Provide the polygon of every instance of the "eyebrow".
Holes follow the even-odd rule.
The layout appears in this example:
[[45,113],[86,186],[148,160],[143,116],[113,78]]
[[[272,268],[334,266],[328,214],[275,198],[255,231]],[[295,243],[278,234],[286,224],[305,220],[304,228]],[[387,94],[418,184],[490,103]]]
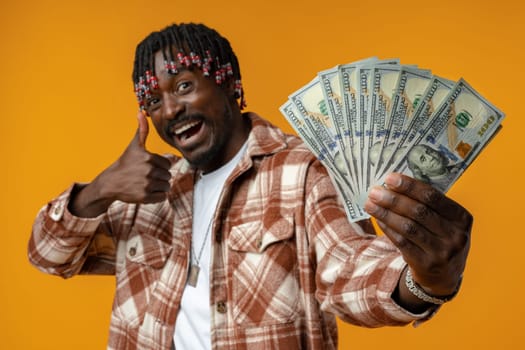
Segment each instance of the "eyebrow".
[[[183,65],[176,67],[177,73],[173,74],[168,72],[168,70],[164,65],[160,73],[163,75],[169,77],[174,77],[184,72],[191,72],[191,69],[188,68]],[[156,75],[158,75],[160,71],[156,71]]]

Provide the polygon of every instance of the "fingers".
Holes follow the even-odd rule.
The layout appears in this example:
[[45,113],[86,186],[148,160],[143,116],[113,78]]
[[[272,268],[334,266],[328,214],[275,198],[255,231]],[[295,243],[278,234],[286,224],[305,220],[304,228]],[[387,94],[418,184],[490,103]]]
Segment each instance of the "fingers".
[[433,210],[425,204],[411,198],[382,187],[375,187],[370,190],[369,197],[369,201],[365,205],[365,209],[372,215],[402,233],[405,232],[410,236],[411,233],[419,229],[420,226],[425,227],[431,232],[438,232],[443,226],[443,219]]
[[153,180],[155,181],[150,181],[146,189],[144,196],[145,198],[147,197],[161,195],[159,194],[167,195],[170,189],[170,185],[168,181],[158,180]]
[[149,170],[145,176],[146,183],[144,187],[145,191],[145,199],[144,203],[152,203],[164,200],[171,188],[170,181],[172,176],[170,171],[171,163],[168,159],[159,155],[148,153],[149,159],[148,161],[149,165]]
[[425,205],[411,198],[382,187],[377,187],[372,189],[369,195],[369,199],[365,204],[365,210],[375,217],[380,228],[398,248],[401,252],[405,260],[411,267],[420,284],[440,290],[448,290],[451,285],[455,286],[458,274],[462,271],[468,248],[469,233],[459,228],[456,223],[443,219],[437,212]]
[[148,204],[161,202],[165,200],[168,196],[168,192],[166,191],[157,191],[155,192],[149,192],[139,201],[137,201],[137,203]]
[[157,154],[151,153],[146,150],[146,142],[149,132],[149,125],[145,115],[142,111],[137,112],[138,127],[136,133],[130,145],[131,147],[136,146],[147,152],[151,156],[146,160],[156,167],[159,167],[163,169],[169,170],[171,166],[171,162],[166,158]]
[[464,268],[469,247],[472,216],[468,211],[436,189],[425,183],[400,174],[389,174],[385,180],[385,185],[372,188],[365,206],[365,210],[376,219],[380,228],[400,250],[405,260],[409,264],[417,282],[435,292],[436,295],[445,295],[456,287],[458,279]]
[[386,188],[380,186],[372,188],[365,206],[365,210],[376,219],[381,228],[404,253],[405,258],[420,256],[419,250],[425,253],[435,261],[440,261],[463,251],[468,245],[472,221],[472,217],[466,210],[437,190],[426,184],[398,174],[393,174],[386,178]]
[[146,177],[154,181],[157,180],[157,181],[161,181],[165,183],[168,183],[171,178],[171,174],[168,168],[154,167],[153,166]]
[[[472,224],[472,215],[464,208],[456,202],[446,196],[441,192],[430,185],[401,174],[397,174],[393,173],[388,175],[385,180],[388,189],[413,199],[415,202],[420,203],[429,208],[435,213],[439,213],[439,216],[445,219],[458,224],[464,229],[468,229]],[[425,213],[425,209],[420,205],[413,208],[416,212],[414,219],[417,219]]]
[[169,159],[160,155],[156,154],[150,153],[151,157],[149,161],[153,166],[163,169],[167,170],[169,174],[169,168],[170,170],[172,164],[171,163]]
[[137,130],[133,138],[128,147],[129,148],[138,148],[146,150],[146,143],[147,137],[149,133],[149,125],[145,115],[140,110],[137,114],[137,118],[138,124]]
[[136,137],[138,138],[138,144],[141,148],[146,149],[145,144],[146,146],[146,141],[149,131],[149,125],[147,120],[145,116],[142,112],[143,111],[139,111],[137,115],[138,123],[138,128]]
[[422,248],[429,251],[438,249],[436,245],[448,244],[453,247],[463,247],[470,233],[472,222],[472,216],[461,206],[447,197],[442,193],[429,185],[399,174],[390,174],[385,180],[387,187],[374,187],[370,191],[368,200],[365,204],[365,210],[371,215],[375,217],[382,226],[383,231],[390,230],[394,236],[394,240],[400,244],[404,244],[403,239],[409,240]]
[[400,248],[410,244],[415,244],[423,250],[428,250],[434,248],[440,242],[435,242],[440,239],[433,231],[435,228],[439,233],[440,221],[438,215],[424,205],[404,196],[399,195],[382,187],[375,187],[370,192],[369,199],[365,204],[365,210],[370,214],[376,218],[379,225],[385,234],[389,236],[396,245]]
[[134,136],[130,143],[119,159],[113,165],[108,172],[107,178],[114,184],[112,191],[116,192],[115,198],[128,203],[153,203],[165,200],[170,190],[171,170],[172,165],[171,161],[167,158],[157,154],[149,152],[146,148],[146,142],[149,132],[149,127],[147,118],[142,112],[138,112],[137,117],[138,127]]

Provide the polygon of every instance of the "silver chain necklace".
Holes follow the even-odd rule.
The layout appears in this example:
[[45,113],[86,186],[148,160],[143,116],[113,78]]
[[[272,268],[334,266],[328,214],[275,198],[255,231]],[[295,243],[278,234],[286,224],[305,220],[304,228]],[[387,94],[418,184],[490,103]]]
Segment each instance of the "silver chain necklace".
[[[204,239],[202,244],[200,248],[198,256],[195,253],[193,242],[193,236],[191,242],[190,261],[190,265],[187,283],[189,286],[196,287],[200,271],[200,263],[204,249],[207,243],[212,223],[214,218],[214,214],[212,213],[211,217],[206,230]],[[201,180],[203,179],[202,174],[203,173],[197,174]],[[193,212],[195,216],[195,209],[194,207]],[[195,202],[192,204],[195,205]]]
[[190,259],[191,261],[188,280],[187,284],[193,287],[196,287],[200,270],[200,261],[205,247],[207,242],[213,220],[213,214],[207,227],[205,237],[200,249],[198,257],[195,253],[193,243],[193,239],[191,245],[191,254]]

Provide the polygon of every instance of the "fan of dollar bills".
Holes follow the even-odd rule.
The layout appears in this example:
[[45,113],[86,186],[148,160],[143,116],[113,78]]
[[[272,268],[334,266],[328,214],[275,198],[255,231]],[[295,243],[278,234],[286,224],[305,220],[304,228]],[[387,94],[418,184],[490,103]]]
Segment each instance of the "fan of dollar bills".
[[280,111],[309,148],[327,169],[342,200],[349,220],[354,222],[368,217],[363,208],[370,186],[382,184],[386,175],[391,172],[399,172],[429,183],[441,191],[446,192],[488,143],[500,128],[504,114],[478,93],[463,78],[456,82],[433,75],[429,69],[419,69],[413,65],[401,65],[399,59],[380,60],[374,57],[343,65],[319,72],[313,80],[289,96],[288,101],[280,107]]

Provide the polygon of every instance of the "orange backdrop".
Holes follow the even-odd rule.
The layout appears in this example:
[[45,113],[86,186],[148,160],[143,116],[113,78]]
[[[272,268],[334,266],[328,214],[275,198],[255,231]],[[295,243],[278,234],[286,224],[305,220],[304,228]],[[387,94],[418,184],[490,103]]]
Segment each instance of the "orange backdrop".
[[[308,82],[316,72],[336,65],[374,55],[384,58],[399,57],[402,62],[432,69],[434,73],[452,79],[464,77],[485,96],[507,114],[503,130],[451,190],[450,195],[472,211],[475,217],[471,252],[462,290],[457,299],[443,308],[433,320],[416,329],[410,327],[367,330],[340,323],[340,349],[380,348],[399,349],[514,349],[522,347],[525,339],[521,318],[525,310],[523,291],[525,280],[522,258],[525,239],[518,219],[523,218],[521,199],[525,199],[525,192],[519,180],[524,173],[525,119],[520,104],[523,99],[525,50],[523,46],[525,7],[521,1],[446,0],[425,2],[419,0],[363,1],[334,0],[326,3],[308,0],[222,1],[199,0],[139,1],[79,1],[20,0],[2,2],[0,6],[0,89],[3,100],[0,148],[5,168],[0,175],[4,190],[0,213],[0,221],[7,224],[0,242],[0,349],[101,349],[105,347],[114,285],[113,277],[77,277],[67,281],[40,273],[27,263],[26,246],[33,219],[39,208],[74,181],[88,181],[118,157],[133,135],[136,127],[136,104],[130,79],[134,48],[137,42],[150,32],[176,21],[199,21],[216,28],[231,40],[241,62],[249,109],[257,112],[291,132],[277,108],[291,92]],[[160,153],[169,151],[155,135],[150,135],[148,148]]]

